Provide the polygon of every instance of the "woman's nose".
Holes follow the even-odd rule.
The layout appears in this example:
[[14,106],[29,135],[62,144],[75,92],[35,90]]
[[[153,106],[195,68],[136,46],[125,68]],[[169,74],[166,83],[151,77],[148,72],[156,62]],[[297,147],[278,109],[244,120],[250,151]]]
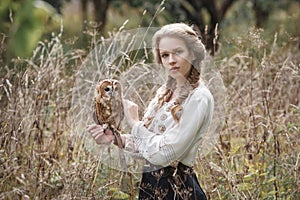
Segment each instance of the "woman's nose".
[[169,64],[173,64],[176,63],[176,59],[174,54],[170,54],[169,57]]

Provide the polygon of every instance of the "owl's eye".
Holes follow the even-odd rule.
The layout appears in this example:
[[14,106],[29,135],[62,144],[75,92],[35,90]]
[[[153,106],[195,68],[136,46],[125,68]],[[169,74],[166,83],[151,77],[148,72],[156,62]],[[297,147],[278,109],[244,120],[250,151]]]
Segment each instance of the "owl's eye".
[[118,87],[116,87],[115,89],[116,93],[118,91]]
[[111,91],[110,90],[109,86],[108,88],[107,86],[104,90],[107,92]]

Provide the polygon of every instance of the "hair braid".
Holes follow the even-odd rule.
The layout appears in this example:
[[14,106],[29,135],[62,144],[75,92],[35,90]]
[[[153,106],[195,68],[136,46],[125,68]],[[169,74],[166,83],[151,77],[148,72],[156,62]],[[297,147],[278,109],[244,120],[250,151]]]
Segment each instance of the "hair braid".
[[157,110],[158,109],[162,106],[164,102],[169,102],[171,98],[176,87],[176,80],[170,76],[168,76],[168,79],[166,84],[166,88],[164,92],[158,97],[158,106]]
[[175,101],[174,105],[170,108],[171,113],[175,121],[176,121],[178,124],[182,109],[182,104],[186,98],[187,98],[191,91],[198,87],[199,83],[200,74],[196,68],[194,67],[192,67],[188,77],[186,83],[181,86],[179,94],[180,94]]
[[[164,103],[165,102],[169,102],[171,98],[176,87],[176,80],[170,76],[168,76],[168,80],[167,81],[165,90],[158,96],[158,100],[156,105],[154,109],[155,113]],[[145,123],[144,124],[145,127],[147,127],[151,124],[153,117],[154,116],[151,116],[147,118]]]

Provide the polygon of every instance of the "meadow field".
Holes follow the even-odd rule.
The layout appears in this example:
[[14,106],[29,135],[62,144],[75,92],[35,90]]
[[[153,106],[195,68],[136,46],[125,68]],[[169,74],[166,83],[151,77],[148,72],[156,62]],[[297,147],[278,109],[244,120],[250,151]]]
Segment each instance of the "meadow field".
[[[217,133],[217,142],[204,156],[200,151],[195,164],[195,170],[201,184],[209,199],[285,199],[296,200],[300,198],[300,35],[291,34],[286,30],[267,32],[267,38],[264,30],[249,27],[245,32],[221,40],[220,50],[213,58],[213,64],[221,76],[226,90],[222,97],[223,110],[222,117],[222,125]],[[85,128],[81,127],[82,134],[74,133],[75,124],[72,117],[78,113],[73,107],[75,84],[89,50],[73,47],[71,41],[63,39],[63,32],[53,34],[49,40],[41,41],[30,58],[14,58],[11,65],[2,64],[0,80],[0,105],[1,109],[0,126],[0,199],[115,199],[137,199],[138,185],[141,174],[135,173],[130,178],[124,177],[125,184],[119,184],[122,173],[117,170],[110,168],[86,148],[88,136]],[[92,36],[88,37],[92,48],[102,42],[91,29]],[[129,66],[136,61],[131,58],[118,60],[120,65]],[[148,98],[154,94],[150,87],[144,87],[141,92]],[[0,42],[0,52],[4,52],[5,48]],[[113,37],[117,32],[108,37]]]

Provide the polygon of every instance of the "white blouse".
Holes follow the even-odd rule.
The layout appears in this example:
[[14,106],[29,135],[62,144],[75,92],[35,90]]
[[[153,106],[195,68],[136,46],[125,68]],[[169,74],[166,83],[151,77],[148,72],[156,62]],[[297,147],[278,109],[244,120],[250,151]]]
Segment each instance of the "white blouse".
[[193,166],[202,135],[206,132],[213,116],[214,103],[213,96],[205,85],[202,82],[197,88],[192,91],[182,105],[183,108],[179,123],[175,122],[169,109],[169,108],[175,101],[171,101],[166,103],[154,114],[154,105],[156,104],[158,95],[151,101],[144,116],[144,120],[149,116],[155,116],[148,128],[145,127],[143,121],[135,124],[132,129],[130,134],[125,134],[126,140],[125,151],[135,152],[153,164],[156,165],[166,166],[175,161],[179,161],[184,164],[191,167]]

